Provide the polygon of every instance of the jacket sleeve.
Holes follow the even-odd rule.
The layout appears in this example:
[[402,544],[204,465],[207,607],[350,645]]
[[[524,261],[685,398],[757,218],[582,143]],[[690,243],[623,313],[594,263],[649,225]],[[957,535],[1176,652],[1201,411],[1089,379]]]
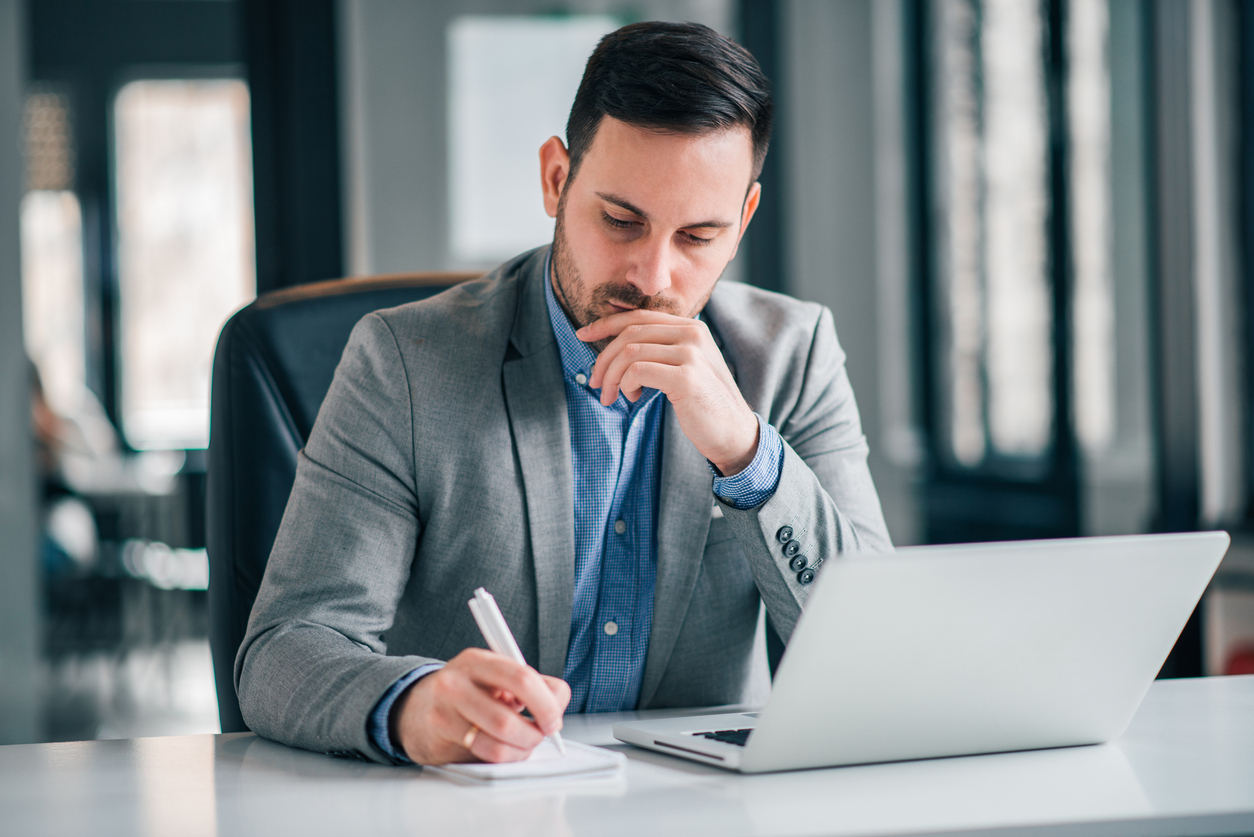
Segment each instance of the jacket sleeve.
[[398,345],[387,323],[372,313],[355,326],[304,451],[300,454],[295,481],[235,665],[235,683],[245,723],[260,735],[302,748],[392,763],[373,743],[366,730],[369,712],[397,679],[432,660],[419,657],[387,657],[385,636],[410,573],[420,532],[415,486],[413,422],[409,388]]
[[[778,393],[774,404],[762,408],[784,440],[780,479],[774,495],[756,508],[741,510],[720,500],[726,519],[744,549],[773,627],[785,642],[791,634],[824,563],[849,552],[890,552],[892,545],[867,463],[868,448],[829,309],[821,308],[800,374],[787,376],[798,381],[791,390]],[[797,570],[792,562],[799,555],[805,559],[805,570]]]

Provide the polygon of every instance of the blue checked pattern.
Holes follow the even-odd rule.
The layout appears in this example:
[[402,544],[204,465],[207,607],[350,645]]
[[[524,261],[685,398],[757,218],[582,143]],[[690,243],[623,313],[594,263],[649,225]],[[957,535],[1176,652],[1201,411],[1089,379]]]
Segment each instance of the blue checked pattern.
[[[563,367],[573,466],[575,541],[575,575],[570,644],[563,676],[573,691],[567,713],[632,710],[638,702],[651,626],[656,570],[656,509],[665,401],[658,390],[646,389],[634,405],[621,396],[608,408],[599,404],[600,391],[585,386],[597,358],[591,347],[576,338],[572,327],[553,295],[551,282],[545,282],[546,300]],[[710,463],[714,493],[738,509],[751,509],[767,501],[777,489],[783,462],[783,442],[777,431],[757,415],[760,433],[757,454],[746,470],[726,478]],[[390,713],[398,698],[409,685],[440,666],[426,665],[399,679],[380,700],[368,720],[368,734],[379,749],[402,763],[410,761],[393,747],[388,732]]]
[[759,415],[755,413],[759,427],[759,444],[753,460],[744,470],[731,477],[724,477],[718,469],[707,460],[707,464],[715,478],[713,482],[713,491],[721,499],[740,510],[752,509],[765,503],[775,492],[782,472],[783,458],[783,442],[778,432]]
[[[600,391],[586,386],[597,357],[591,348],[576,337],[572,326],[555,299],[551,281],[545,283],[546,300],[563,367],[572,448],[575,522],[575,577],[570,644],[563,677],[573,690],[568,712],[609,712],[635,709],[639,696],[651,625],[656,565],[656,508],[664,410],[667,403],[659,391],[647,387],[634,405],[621,395],[609,408],[600,405]],[[782,468],[784,443],[777,432],[759,417],[759,446],[751,465],[733,477],[723,477],[710,463],[715,493],[738,508],[754,508],[774,495]]]
[[597,354],[575,336],[573,328],[554,297],[551,281],[545,283],[546,299],[563,366],[572,452],[575,522],[575,574],[570,643],[563,677],[573,690],[567,712],[607,712],[633,709],[638,701],[651,626],[656,564],[656,509],[663,417],[666,401],[658,390],[646,389],[634,405],[622,395],[609,408],[599,404],[600,391],[587,386]]

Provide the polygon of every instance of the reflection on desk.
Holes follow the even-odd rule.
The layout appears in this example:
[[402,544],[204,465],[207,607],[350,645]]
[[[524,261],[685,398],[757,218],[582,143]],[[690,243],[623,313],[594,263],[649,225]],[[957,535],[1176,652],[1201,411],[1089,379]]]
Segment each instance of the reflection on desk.
[[0,831],[6,834],[368,834],[617,835],[923,834],[961,830],[1087,832],[1100,823],[1102,834],[1233,834],[1254,832],[1254,676],[1155,682],[1127,733],[1114,743],[1101,746],[745,776],[616,744],[610,726],[623,719],[678,713],[628,713],[570,717],[564,733],[568,739],[624,749],[630,761],[625,777],[520,790],[461,787],[414,768],[390,768],[295,750],[248,734],[179,737],[0,747]]

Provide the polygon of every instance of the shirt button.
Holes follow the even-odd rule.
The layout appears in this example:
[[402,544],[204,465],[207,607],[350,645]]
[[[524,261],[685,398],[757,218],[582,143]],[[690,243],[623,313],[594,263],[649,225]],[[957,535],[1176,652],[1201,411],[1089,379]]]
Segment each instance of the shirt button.
[[627,528],[625,521],[620,519],[614,523],[614,530],[617,534],[621,535],[625,533]]
[[604,633],[609,636],[613,636],[617,634],[618,630],[618,626],[616,622],[611,620],[612,621],[607,621],[603,627]]
[[587,381],[587,376],[581,372],[575,375],[575,379],[577,383],[581,385],[585,385]]

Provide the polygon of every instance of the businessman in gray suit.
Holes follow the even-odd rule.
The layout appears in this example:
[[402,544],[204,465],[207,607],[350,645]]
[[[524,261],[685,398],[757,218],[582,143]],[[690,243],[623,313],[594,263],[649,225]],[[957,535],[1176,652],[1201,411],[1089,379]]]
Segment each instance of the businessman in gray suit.
[[[743,285],[718,283],[758,205],[772,112],[768,83],[747,51],[703,26],[642,22],[607,35],[590,58],[567,125],[567,145],[554,136],[539,150],[544,206],[556,220],[554,242],[429,300],[367,315],[354,329],[305,450],[234,671],[244,719],[257,733],[305,748],[393,763],[521,759],[561,724],[563,713],[734,703],[751,696],[760,608],[779,637],[789,637],[822,564],[851,552],[892,548],[866,464],[867,449],[829,310]],[[466,603],[479,585],[494,593],[529,665],[487,652]]]

